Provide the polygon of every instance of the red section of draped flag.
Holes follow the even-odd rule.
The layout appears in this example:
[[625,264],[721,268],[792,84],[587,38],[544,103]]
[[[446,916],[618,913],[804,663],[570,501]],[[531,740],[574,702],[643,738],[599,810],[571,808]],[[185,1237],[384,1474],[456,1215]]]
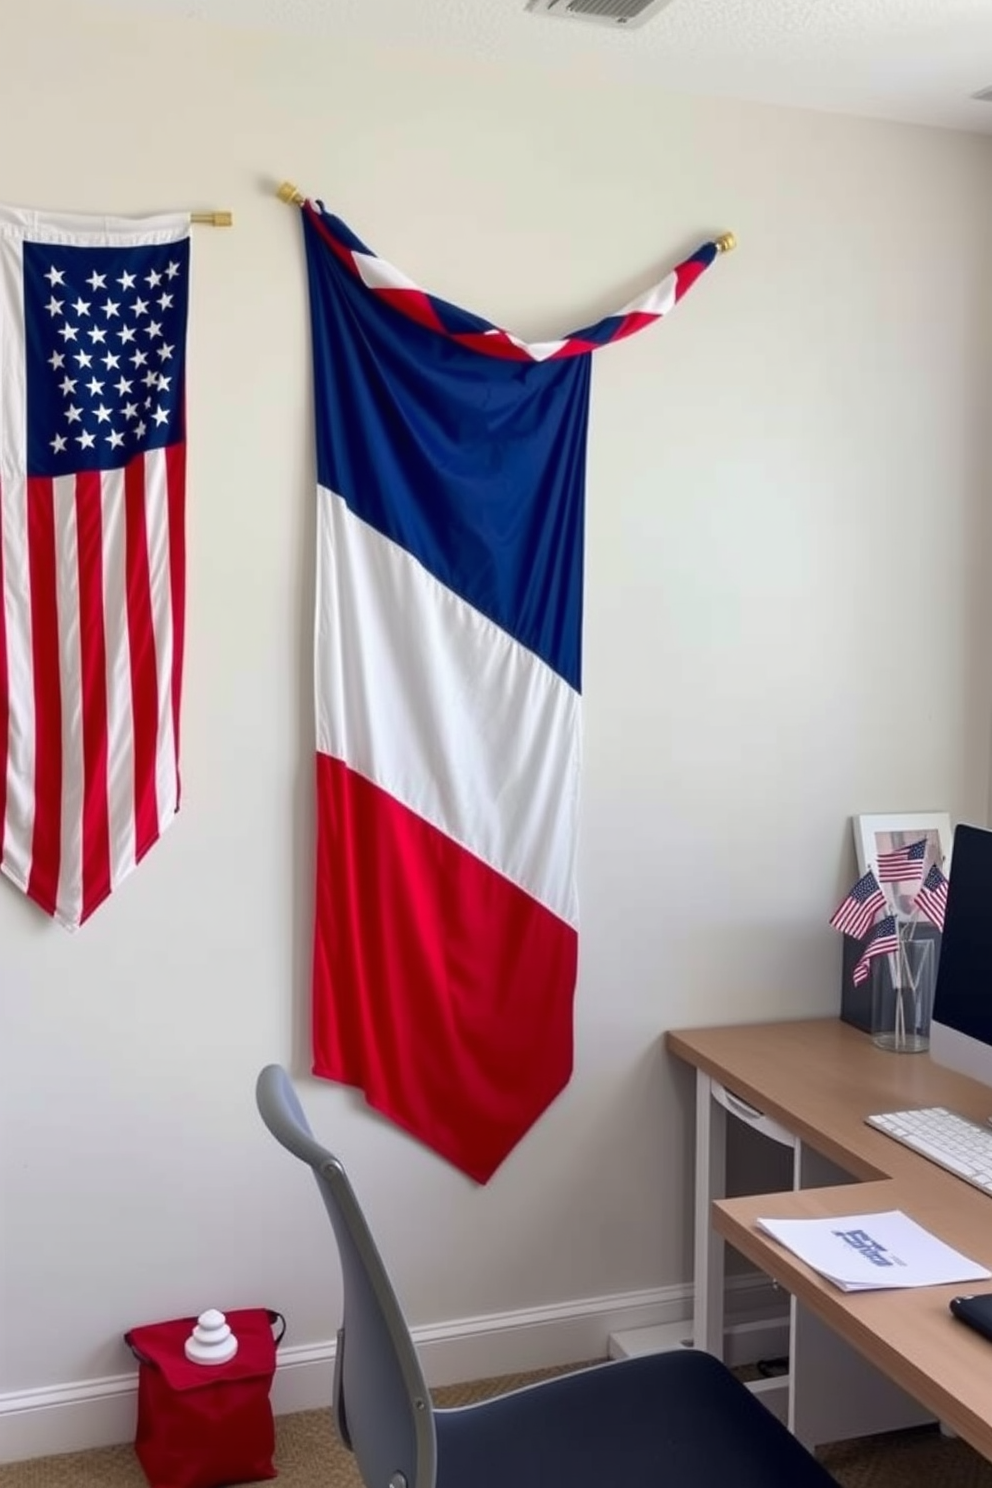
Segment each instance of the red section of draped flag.
[[577,959],[577,932],[528,895],[337,759],[317,754],[318,841],[314,1021],[314,1074],[361,1087],[369,1103],[481,1182],[485,1182],[570,1077],[572,1062],[572,1001]]
[[384,302],[389,303],[418,323],[435,330],[441,330],[441,324],[428,295],[423,292],[407,290],[392,290],[387,288],[379,291]]

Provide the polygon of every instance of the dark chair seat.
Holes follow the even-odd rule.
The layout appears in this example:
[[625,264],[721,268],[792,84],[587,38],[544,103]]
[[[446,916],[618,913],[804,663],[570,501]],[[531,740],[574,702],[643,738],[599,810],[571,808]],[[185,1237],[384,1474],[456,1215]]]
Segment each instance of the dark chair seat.
[[434,1410],[409,1330],[359,1203],[340,1161],[315,1140],[287,1074],[271,1065],[258,1076],[257,1103],[264,1122],[279,1142],[312,1169],[335,1235],[344,1283],[344,1315],[335,1358],[334,1411],[340,1438],[353,1451],[365,1488],[828,1488],[834,1480],[723,1364],[702,1351],[682,1350],[581,1369],[475,1404],[452,1410]]
[[606,1364],[560,1376],[477,1405],[434,1413],[437,1438],[437,1488],[551,1488],[555,1485],[637,1486],[680,1485],[693,1488],[827,1488],[835,1481],[722,1363],[706,1353],[685,1349]]

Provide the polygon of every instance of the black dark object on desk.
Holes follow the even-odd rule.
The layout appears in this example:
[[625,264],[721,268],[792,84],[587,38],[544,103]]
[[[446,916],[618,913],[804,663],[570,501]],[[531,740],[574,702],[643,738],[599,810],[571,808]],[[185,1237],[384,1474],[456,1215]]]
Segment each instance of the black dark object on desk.
[[953,1298],[949,1304],[950,1311],[957,1319],[992,1341],[992,1292],[983,1294],[967,1295]]

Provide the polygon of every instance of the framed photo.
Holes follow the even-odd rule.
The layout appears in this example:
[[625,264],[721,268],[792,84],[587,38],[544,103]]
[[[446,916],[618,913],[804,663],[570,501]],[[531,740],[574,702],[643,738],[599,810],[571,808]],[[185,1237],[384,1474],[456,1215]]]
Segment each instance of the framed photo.
[[859,815],[852,818],[859,872],[862,876],[870,867],[879,878],[879,854],[888,854],[926,840],[926,848],[920,876],[915,874],[905,882],[891,880],[886,884],[894,910],[907,916],[912,910],[916,889],[933,864],[937,864],[945,875],[949,877],[952,840],[950,816],[945,812],[921,812]]

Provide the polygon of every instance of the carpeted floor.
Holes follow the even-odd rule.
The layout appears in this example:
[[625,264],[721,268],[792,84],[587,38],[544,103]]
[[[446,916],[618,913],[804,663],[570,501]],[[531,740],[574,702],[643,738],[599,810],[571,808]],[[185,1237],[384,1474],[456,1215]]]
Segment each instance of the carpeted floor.
[[[842,1488],[992,1488],[992,1466],[962,1442],[944,1439],[936,1429],[895,1434],[827,1448],[820,1456]],[[347,1453],[339,1445],[327,1410],[285,1416],[277,1421],[278,1488],[363,1488]],[[130,1445],[39,1459],[0,1468],[0,1488],[146,1488],[145,1480]],[[536,1376],[514,1376],[437,1390],[436,1398],[439,1405],[461,1405],[523,1384]]]

